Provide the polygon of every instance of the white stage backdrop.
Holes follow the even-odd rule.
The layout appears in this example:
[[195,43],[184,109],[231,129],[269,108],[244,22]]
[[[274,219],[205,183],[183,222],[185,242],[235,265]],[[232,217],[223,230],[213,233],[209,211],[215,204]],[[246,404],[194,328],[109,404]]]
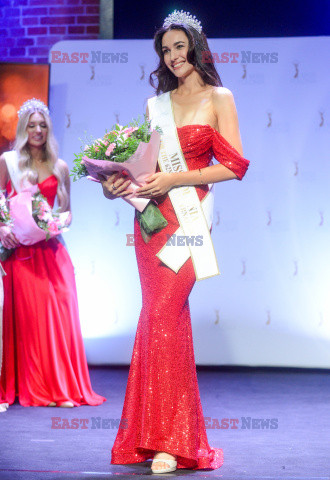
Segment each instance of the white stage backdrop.
[[[329,184],[330,176],[329,141],[328,53],[330,49],[328,37],[303,38],[212,39],[209,43],[224,85],[233,92],[236,102],[245,157],[252,161],[244,181],[224,182],[216,185],[216,195],[213,236],[221,275],[195,284],[190,301],[197,364],[224,365],[330,367],[330,217]],[[133,208],[121,200],[110,201],[104,198],[99,185],[84,179],[72,185],[73,224],[65,238],[75,268],[82,327],[89,364],[129,364],[141,303],[141,295],[134,248],[126,245],[126,235],[133,233]],[[50,107],[61,154],[71,168],[74,155],[84,142],[84,133],[99,137],[116,122],[123,124],[145,112],[147,98],[154,93],[148,83],[149,74],[156,66],[157,60],[150,40],[99,40],[95,41],[66,41],[55,44],[50,55],[51,65]]]

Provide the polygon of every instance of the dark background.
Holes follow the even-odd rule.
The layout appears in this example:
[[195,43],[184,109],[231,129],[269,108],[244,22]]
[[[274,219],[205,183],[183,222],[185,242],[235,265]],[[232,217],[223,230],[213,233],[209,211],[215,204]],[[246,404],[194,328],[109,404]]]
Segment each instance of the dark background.
[[330,0],[301,1],[295,0],[289,1],[277,0],[270,1],[238,0],[211,1],[207,0],[191,1],[172,1],[142,0],[133,2],[129,0],[114,0],[114,38],[119,39],[130,38],[145,39],[152,38],[156,29],[161,26],[164,18],[175,9],[187,11],[194,15],[201,21],[204,33],[210,38],[303,36],[330,35]]

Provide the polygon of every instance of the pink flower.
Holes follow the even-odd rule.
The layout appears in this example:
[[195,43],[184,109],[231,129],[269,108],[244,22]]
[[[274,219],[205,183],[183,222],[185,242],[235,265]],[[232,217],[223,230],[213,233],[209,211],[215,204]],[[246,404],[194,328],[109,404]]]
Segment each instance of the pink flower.
[[44,213],[49,212],[51,211],[50,206],[49,207],[48,203],[42,202],[41,204],[40,202],[39,208],[40,214]]
[[126,140],[134,131],[138,129],[138,127],[129,127],[125,129],[119,133],[123,135],[123,139]]
[[97,139],[94,143],[94,147],[96,151],[100,151],[98,150],[103,147],[105,144],[104,140],[101,138]]
[[48,229],[49,233],[54,234],[60,233],[59,232],[59,231],[57,223],[54,221],[53,221],[48,224]]
[[[55,216],[54,221],[58,227],[59,229],[63,227],[63,226],[62,222],[63,223],[60,218],[56,218]],[[64,223],[65,225],[65,222]]]
[[111,143],[108,147],[105,153],[106,156],[110,156],[110,155],[114,149],[115,149],[116,145],[115,143]]
[[37,215],[39,219],[43,221],[48,222],[51,217],[51,216],[50,212],[46,211],[42,211]]
[[118,135],[122,133],[124,129],[122,128],[124,127],[118,124],[117,125],[119,128],[119,130],[113,130],[109,133],[111,134]]
[[129,127],[125,129],[124,132],[124,133],[128,134],[129,137],[134,131],[138,130],[138,127]]

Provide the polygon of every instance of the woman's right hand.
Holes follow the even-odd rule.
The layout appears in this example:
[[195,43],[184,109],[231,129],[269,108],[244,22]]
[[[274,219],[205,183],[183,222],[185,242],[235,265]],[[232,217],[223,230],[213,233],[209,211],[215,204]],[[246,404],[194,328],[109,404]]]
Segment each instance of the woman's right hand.
[[0,239],[3,246],[8,249],[17,248],[20,244],[16,237],[12,232],[9,226],[1,226],[0,229]]
[[119,197],[123,197],[132,193],[132,190],[126,190],[131,183],[131,182],[126,175],[123,175],[118,172],[114,172],[113,174],[108,177],[104,177],[103,175],[99,174],[98,176],[100,181],[102,185],[104,196],[109,199],[114,199]]

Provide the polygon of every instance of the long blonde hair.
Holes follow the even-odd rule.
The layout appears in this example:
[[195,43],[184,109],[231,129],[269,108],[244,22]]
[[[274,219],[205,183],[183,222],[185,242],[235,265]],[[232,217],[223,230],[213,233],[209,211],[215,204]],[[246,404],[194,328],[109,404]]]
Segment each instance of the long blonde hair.
[[53,132],[52,122],[50,116],[43,110],[35,106],[31,105],[31,108],[21,114],[18,121],[15,142],[13,148],[17,153],[19,161],[19,168],[22,172],[22,181],[27,180],[32,184],[36,184],[38,179],[38,172],[32,168],[32,158],[27,140],[28,140],[27,126],[31,115],[37,112],[42,115],[48,128],[46,141],[43,147],[44,160],[48,163],[54,176],[57,178],[58,182],[57,194],[58,198],[58,203],[61,211],[67,210],[69,203],[68,193],[65,187],[63,171],[60,169],[58,159],[58,145]]

